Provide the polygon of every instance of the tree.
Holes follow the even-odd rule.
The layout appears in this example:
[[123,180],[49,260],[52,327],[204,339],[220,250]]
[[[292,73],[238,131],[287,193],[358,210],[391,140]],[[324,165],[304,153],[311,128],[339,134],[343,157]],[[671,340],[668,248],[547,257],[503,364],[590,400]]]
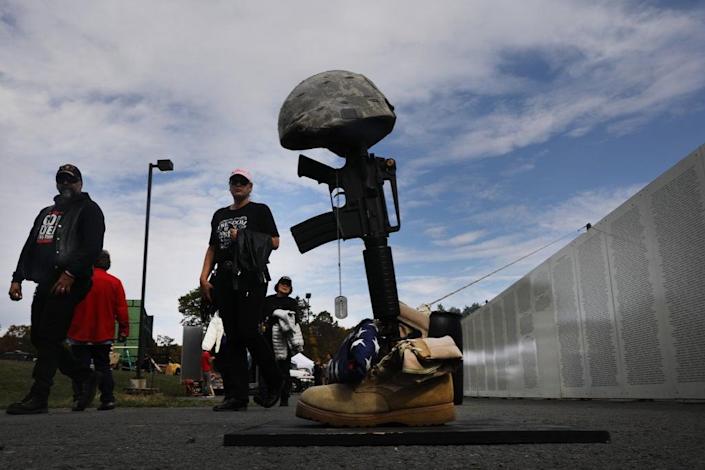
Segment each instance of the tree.
[[295,298],[297,302],[299,309],[299,314],[297,317],[297,322],[302,323],[308,323],[312,320],[314,316],[311,311],[310,304],[308,298],[301,298],[297,296]]
[[30,334],[32,328],[28,325],[11,325],[6,332],[0,339],[0,352],[5,352],[19,350],[36,355],[37,351],[31,342]]
[[175,343],[175,339],[165,335],[157,335],[157,339],[156,342],[157,346],[162,347],[166,347],[170,346]]
[[185,317],[182,318],[180,323],[185,326],[197,326],[202,325],[201,313],[204,306],[200,288],[199,287],[190,291],[186,294],[178,299],[178,311]]
[[328,360],[328,354],[333,356],[338,349],[350,330],[343,327],[339,326],[330,313],[326,311],[322,311],[315,315],[311,321],[301,323],[302,334],[304,338],[304,354],[311,359],[323,362]]
[[180,345],[176,344],[174,338],[164,335],[158,335],[156,342],[152,345],[150,354],[157,363],[164,364],[171,362],[180,362],[181,352],[182,348]]
[[465,306],[462,312],[463,318],[464,318],[468,316],[480,308],[481,308],[480,304],[476,302],[475,302],[470,306]]
[[451,313],[462,314],[463,319],[481,307],[479,303],[475,302],[470,306],[465,305],[462,310],[457,307],[453,307],[445,308],[442,304],[438,304],[436,311],[443,312],[449,312]]
[[332,324],[330,325],[336,324],[337,326],[337,322],[333,319],[333,316],[328,312],[326,311],[322,311],[316,316],[316,320],[322,323]]

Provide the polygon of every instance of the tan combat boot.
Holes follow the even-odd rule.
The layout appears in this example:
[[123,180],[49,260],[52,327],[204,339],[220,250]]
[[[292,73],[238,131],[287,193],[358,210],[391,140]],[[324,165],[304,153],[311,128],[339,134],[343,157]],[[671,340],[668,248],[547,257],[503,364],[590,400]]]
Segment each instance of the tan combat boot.
[[415,309],[400,301],[399,303],[400,309],[400,314],[397,319],[399,327],[400,337],[413,336],[414,331],[419,334],[416,336],[427,337],[430,324],[430,309],[427,311],[423,311],[419,309]]
[[336,426],[361,427],[378,426],[384,424],[400,424],[413,426],[438,425],[455,420],[452,378],[450,373],[459,361],[461,354],[450,337],[437,338],[427,338],[402,341],[372,369],[359,385],[335,384],[311,387],[302,394],[297,405],[296,416]]

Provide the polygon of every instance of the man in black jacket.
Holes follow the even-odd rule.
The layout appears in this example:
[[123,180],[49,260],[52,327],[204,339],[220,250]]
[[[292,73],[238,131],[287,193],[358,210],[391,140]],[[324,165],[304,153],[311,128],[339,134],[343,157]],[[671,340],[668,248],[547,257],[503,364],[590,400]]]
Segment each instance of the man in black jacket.
[[80,170],[73,165],[67,164],[60,167],[56,175],[56,186],[59,193],[54,199],[54,204],[41,210],[35,221],[22,250],[16,269],[13,274],[9,294],[11,300],[18,301],[23,298],[21,283],[24,279],[34,281],[37,285],[31,307],[31,341],[39,353],[33,371],[34,382],[29,393],[19,402],[10,405],[7,409],[7,414],[33,414],[46,412],[49,393],[57,369],[81,385],[79,398],[74,405],[74,409],[86,409],[95,395],[97,378],[94,372],[75,358],[65,344],[66,335],[71,324],[75,306],[85,297],[91,286],[92,266],[102,249],[105,227],[103,214],[100,208],[82,189],[82,176]]
[[[213,411],[245,411],[249,400],[249,378],[246,353],[248,349],[261,370],[266,386],[256,398],[255,402],[265,407],[272,407],[279,399],[282,383],[272,350],[258,330],[263,302],[270,278],[266,265],[268,252],[279,247],[279,235],[270,209],[264,204],[251,201],[250,196],[253,187],[251,174],[247,170],[237,169],[231,173],[229,182],[233,203],[216,211],[211,222],[211,233],[200,277],[200,288],[205,299],[215,304],[222,319],[226,337],[226,346],[218,353],[215,363],[223,378],[224,402],[215,406]],[[208,279],[215,266],[216,270],[214,279]]]

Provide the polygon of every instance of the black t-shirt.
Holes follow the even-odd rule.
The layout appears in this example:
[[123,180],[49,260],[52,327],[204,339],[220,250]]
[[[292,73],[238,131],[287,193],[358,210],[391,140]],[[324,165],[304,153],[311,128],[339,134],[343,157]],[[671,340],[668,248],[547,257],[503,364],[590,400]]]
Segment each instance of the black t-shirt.
[[33,261],[36,266],[41,266],[43,275],[41,279],[35,279],[36,282],[48,281],[50,279],[56,263],[56,248],[55,233],[60,224],[64,211],[54,206],[44,218],[40,222],[39,229],[33,250]]
[[273,312],[278,309],[294,311],[298,313],[299,307],[296,299],[288,296],[279,297],[275,294],[266,297],[263,304],[262,311],[263,319],[268,320],[270,319]]
[[230,237],[230,229],[235,228],[239,230],[245,229],[267,234],[275,237],[279,236],[275,222],[271,212],[268,206],[264,204],[254,202],[250,202],[239,209],[233,210],[228,206],[217,210],[214,214],[211,223],[211,231],[209,245],[214,247],[215,251],[215,262],[219,263],[226,260],[232,259],[231,245],[233,241]]

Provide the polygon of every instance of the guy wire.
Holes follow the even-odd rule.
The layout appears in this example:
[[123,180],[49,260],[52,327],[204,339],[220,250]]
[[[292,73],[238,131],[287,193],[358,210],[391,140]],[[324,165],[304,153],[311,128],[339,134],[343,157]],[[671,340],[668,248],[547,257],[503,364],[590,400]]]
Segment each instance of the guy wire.
[[485,275],[441,297],[427,304],[425,304],[430,306],[439,302],[485,279],[498,272],[503,270],[516,263],[523,260],[544,249],[573,234],[577,231],[580,231],[585,228],[590,228],[591,224],[587,224],[577,229],[565,234],[549,243],[544,245],[517,259]]

